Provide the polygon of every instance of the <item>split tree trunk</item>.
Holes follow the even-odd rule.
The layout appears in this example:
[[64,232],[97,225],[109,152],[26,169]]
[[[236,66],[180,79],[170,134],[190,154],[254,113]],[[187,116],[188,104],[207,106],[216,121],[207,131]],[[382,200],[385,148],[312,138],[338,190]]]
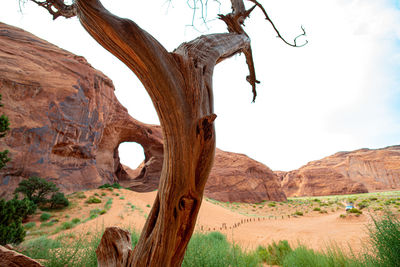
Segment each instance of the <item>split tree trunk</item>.
[[[126,266],[181,266],[186,248],[194,229],[197,216],[203,196],[204,187],[213,163],[215,148],[215,132],[213,123],[216,117],[213,111],[212,77],[214,66],[219,62],[239,52],[245,52],[247,62],[251,64],[250,79],[254,90],[255,78],[252,62],[249,37],[243,32],[234,32],[202,36],[188,43],[183,44],[170,54],[161,44],[132,21],[115,16],[106,10],[98,0],[76,0],[75,3],[78,16],[84,28],[104,47],[120,59],[136,74],[150,95],[160,120],[164,137],[164,159],[159,188],[156,199],[135,249],[129,256]],[[243,1],[232,0],[233,6],[238,5],[232,16],[236,14],[242,22],[245,18]]]

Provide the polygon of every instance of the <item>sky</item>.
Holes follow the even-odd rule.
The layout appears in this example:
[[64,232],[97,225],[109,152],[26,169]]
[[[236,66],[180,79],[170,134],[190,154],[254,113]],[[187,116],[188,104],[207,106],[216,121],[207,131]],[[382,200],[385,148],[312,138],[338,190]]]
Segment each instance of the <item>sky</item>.
[[[213,83],[216,119],[217,147],[223,150],[245,154],[275,170],[291,170],[339,151],[348,151],[363,148],[377,148],[400,144],[400,0],[260,0],[282,35],[289,41],[301,33],[301,25],[306,29],[307,37],[298,39],[299,44],[307,38],[308,44],[300,49],[285,45],[257,9],[246,22],[245,29],[251,39],[257,77],[261,82],[257,87],[258,95],[255,103],[251,103],[252,98],[251,87],[246,81],[248,71],[243,55],[237,55],[216,65]],[[145,90],[133,73],[121,62],[95,42],[80,25],[77,18],[52,20],[50,15],[42,8],[28,2],[20,7],[18,0],[6,0],[0,8],[0,21],[22,28],[71,52],[83,56],[96,68],[100,70],[113,80],[118,100],[127,108],[131,116],[145,123],[158,124],[157,114]],[[157,39],[170,51],[185,42],[204,34],[227,31],[224,23],[216,18],[218,13],[227,14],[230,10],[230,0],[208,0],[208,9],[202,11],[198,3],[197,9],[190,8],[186,1],[149,0],[145,1],[103,0],[103,4],[114,14],[133,20]],[[121,162],[134,168],[144,159],[143,150],[140,145],[133,143],[122,143],[119,149]]]

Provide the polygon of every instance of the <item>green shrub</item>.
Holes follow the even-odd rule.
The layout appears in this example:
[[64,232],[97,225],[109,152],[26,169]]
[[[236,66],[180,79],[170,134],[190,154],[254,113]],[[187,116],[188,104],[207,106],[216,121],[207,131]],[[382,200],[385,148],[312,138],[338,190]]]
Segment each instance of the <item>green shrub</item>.
[[303,216],[303,212],[299,211],[297,211],[293,214],[299,216]]
[[259,266],[259,257],[254,253],[245,253],[237,246],[229,244],[225,236],[218,232],[214,232],[207,234],[203,234],[195,233],[192,237],[188,245],[182,265],[183,267],[202,266],[221,267],[232,266],[247,266],[245,267]]
[[75,218],[70,221],[74,224],[78,224],[81,220],[79,218]]
[[103,192],[102,191],[101,196],[106,196],[106,194],[107,193]]
[[24,240],[26,233],[23,227],[22,226],[21,221],[13,221],[7,224],[0,224],[0,245],[13,244],[18,244],[22,242]]
[[42,213],[40,217],[40,221],[43,221],[41,222],[49,220],[52,215],[48,213]]
[[42,223],[40,226],[41,227],[50,227],[54,225],[54,224],[58,222],[58,220],[50,220],[52,221]]
[[18,186],[15,190],[14,194],[21,193],[36,204],[45,204],[47,201],[46,196],[50,194],[51,193],[56,192],[59,190],[54,183],[50,182],[47,182],[46,180],[36,176],[33,176],[29,178],[29,179],[21,181]]
[[271,202],[267,204],[269,205],[267,206],[272,207],[276,207],[276,203],[275,202]]
[[77,198],[80,199],[86,198],[86,195],[81,191],[79,192],[77,192],[76,195]]
[[111,185],[107,183],[105,184],[104,184],[98,187],[99,189],[103,189],[112,188],[119,189],[123,187],[119,184],[117,183],[114,183]]
[[393,216],[394,215],[387,214],[383,219],[379,220],[373,218],[374,226],[369,228],[369,233],[374,254],[370,255],[370,254],[365,255],[366,265],[373,266],[385,266],[392,267],[399,266],[400,260],[400,221]]
[[8,201],[9,205],[13,206],[15,209],[15,213],[16,217],[21,217],[23,221],[24,220],[27,219],[28,215],[31,215],[35,213],[37,209],[37,205],[31,201],[29,199],[25,198],[22,200],[18,200],[16,195],[14,198]]
[[36,225],[36,223],[34,222],[30,222],[25,224],[22,226],[26,229],[31,229],[35,227]]
[[13,243],[17,244],[23,241],[26,233],[22,225],[22,220],[26,218],[29,214],[33,214],[36,209],[36,205],[29,200],[25,199],[23,200],[19,200],[15,197],[14,199],[7,201],[3,199],[0,199],[0,245],[4,245],[9,243]]
[[357,204],[357,206],[358,206],[360,210],[365,208],[369,206],[369,203],[365,201],[363,201]]
[[274,242],[267,247],[267,248],[260,246],[257,248],[257,253],[261,260],[266,263],[270,265],[282,265],[284,259],[292,250],[287,240],[282,240],[277,243]]
[[70,222],[63,222],[61,226],[61,229],[64,230],[73,228],[75,225],[74,223]]
[[353,209],[350,209],[346,212],[351,213],[358,214],[362,214],[362,211],[361,211],[356,208],[351,208]]
[[109,210],[111,208],[112,202],[112,198],[109,198],[106,203],[104,207],[105,210]]
[[349,258],[344,255],[340,249],[333,248],[329,250],[325,253],[316,252],[303,246],[299,246],[285,257],[283,261],[282,266],[287,267],[353,267],[360,266],[360,263],[353,259]]
[[314,211],[320,211],[322,210],[318,207],[317,207],[312,210]]
[[151,207],[148,203],[146,206],[146,207],[150,208]]
[[[5,136],[7,131],[9,131],[9,125],[10,125],[8,117],[2,114],[0,117],[0,138],[6,137]],[[6,164],[8,162],[11,160],[8,156],[9,151],[7,150],[3,150],[5,151],[0,151],[0,169],[2,169]],[[4,105],[0,103],[0,107],[2,107]],[[0,102],[2,97],[0,93]]]
[[86,201],[86,203],[92,204],[101,203],[102,201],[98,198],[94,196],[90,196]]
[[50,203],[50,208],[53,209],[58,209],[63,208],[69,206],[69,200],[65,197],[64,193],[56,192],[58,193],[54,193],[48,202]]

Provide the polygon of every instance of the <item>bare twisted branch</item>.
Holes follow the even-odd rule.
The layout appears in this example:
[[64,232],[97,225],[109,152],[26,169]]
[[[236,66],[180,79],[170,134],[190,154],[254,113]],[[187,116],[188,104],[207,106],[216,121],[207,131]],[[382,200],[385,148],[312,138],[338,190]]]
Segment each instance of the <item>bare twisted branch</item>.
[[305,30],[303,26],[301,26],[303,33],[294,38],[294,44],[292,44],[285,40],[281,35],[277,28],[268,15],[264,7],[256,0],[246,0],[255,4],[255,6],[259,7],[262,11],[267,21],[269,21],[273,28],[277,34],[278,39],[279,38],[285,43],[290,46],[295,47],[301,47],[305,46],[308,42],[308,40],[306,40],[304,44],[300,45],[297,45],[297,39],[302,36],[306,36],[306,34]]
[[67,18],[69,18],[73,17],[77,15],[75,4],[67,5],[65,4],[63,0],[48,0],[44,1],[32,0],[31,1],[44,8],[48,10],[49,13],[53,16],[53,20],[57,19],[60,16]]

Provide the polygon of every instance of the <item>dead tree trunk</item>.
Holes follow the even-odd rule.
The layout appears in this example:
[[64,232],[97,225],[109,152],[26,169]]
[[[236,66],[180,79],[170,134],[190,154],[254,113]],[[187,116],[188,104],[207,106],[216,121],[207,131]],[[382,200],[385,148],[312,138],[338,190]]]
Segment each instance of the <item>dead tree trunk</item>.
[[[82,25],[96,41],[126,64],[138,77],[150,96],[158,114],[163,131],[164,141],[164,159],[158,194],[138,242],[132,254],[128,249],[119,252],[121,244],[128,244],[126,234],[111,229],[103,238],[97,253],[114,253],[108,259],[106,255],[98,255],[99,265],[110,266],[181,266],[186,248],[194,229],[197,216],[202,200],[204,187],[213,163],[215,148],[215,138],[213,104],[212,77],[215,65],[223,60],[241,52],[245,55],[250,74],[246,77],[253,89],[253,101],[256,96],[256,79],[249,37],[242,28],[242,24],[256,6],[262,8],[267,20],[271,22],[262,6],[256,0],[248,0],[256,5],[247,11],[242,0],[231,0],[233,13],[219,17],[227,24],[229,33],[215,34],[202,36],[190,42],[181,44],[176,50],[170,53],[154,38],[132,21],[120,18],[112,14],[103,7],[99,0],[77,0],[70,6],[64,4],[64,0],[51,0],[45,1],[31,0],[49,11],[54,19],[60,16],[70,17],[77,15]],[[121,236],[121,240],[110,241],[110,236]],[[114,262],[111,258],[120,258]]]
[[[252,67],[249,37],[245,34],[235,32],[202,36],[188,43],[184,43],[171,53],[167,52],[161,44],[132,21],[114,16],[104,8],[98,0],[76,0],[76,4],[78,16],[84,28],[104,47],[120,59],[138,76],[152,99],[160,120],[164,137],[164,160],[157,197],[143,230],[139,241],[134,250],[130,266],[180,266],[188,243],[193,232],[203,195],[204,187],[213,163],[215,148],[215,132],[213,123],[216,117],[213,111],[212,77],[214,66],[219,62],[239,52],[245,52]],[[237,18],[245,16],[245,10],[239,10]],[[255,74],[252,70],[250,80],[255,82]],[[234,23],[233,16],[226,21]]]

